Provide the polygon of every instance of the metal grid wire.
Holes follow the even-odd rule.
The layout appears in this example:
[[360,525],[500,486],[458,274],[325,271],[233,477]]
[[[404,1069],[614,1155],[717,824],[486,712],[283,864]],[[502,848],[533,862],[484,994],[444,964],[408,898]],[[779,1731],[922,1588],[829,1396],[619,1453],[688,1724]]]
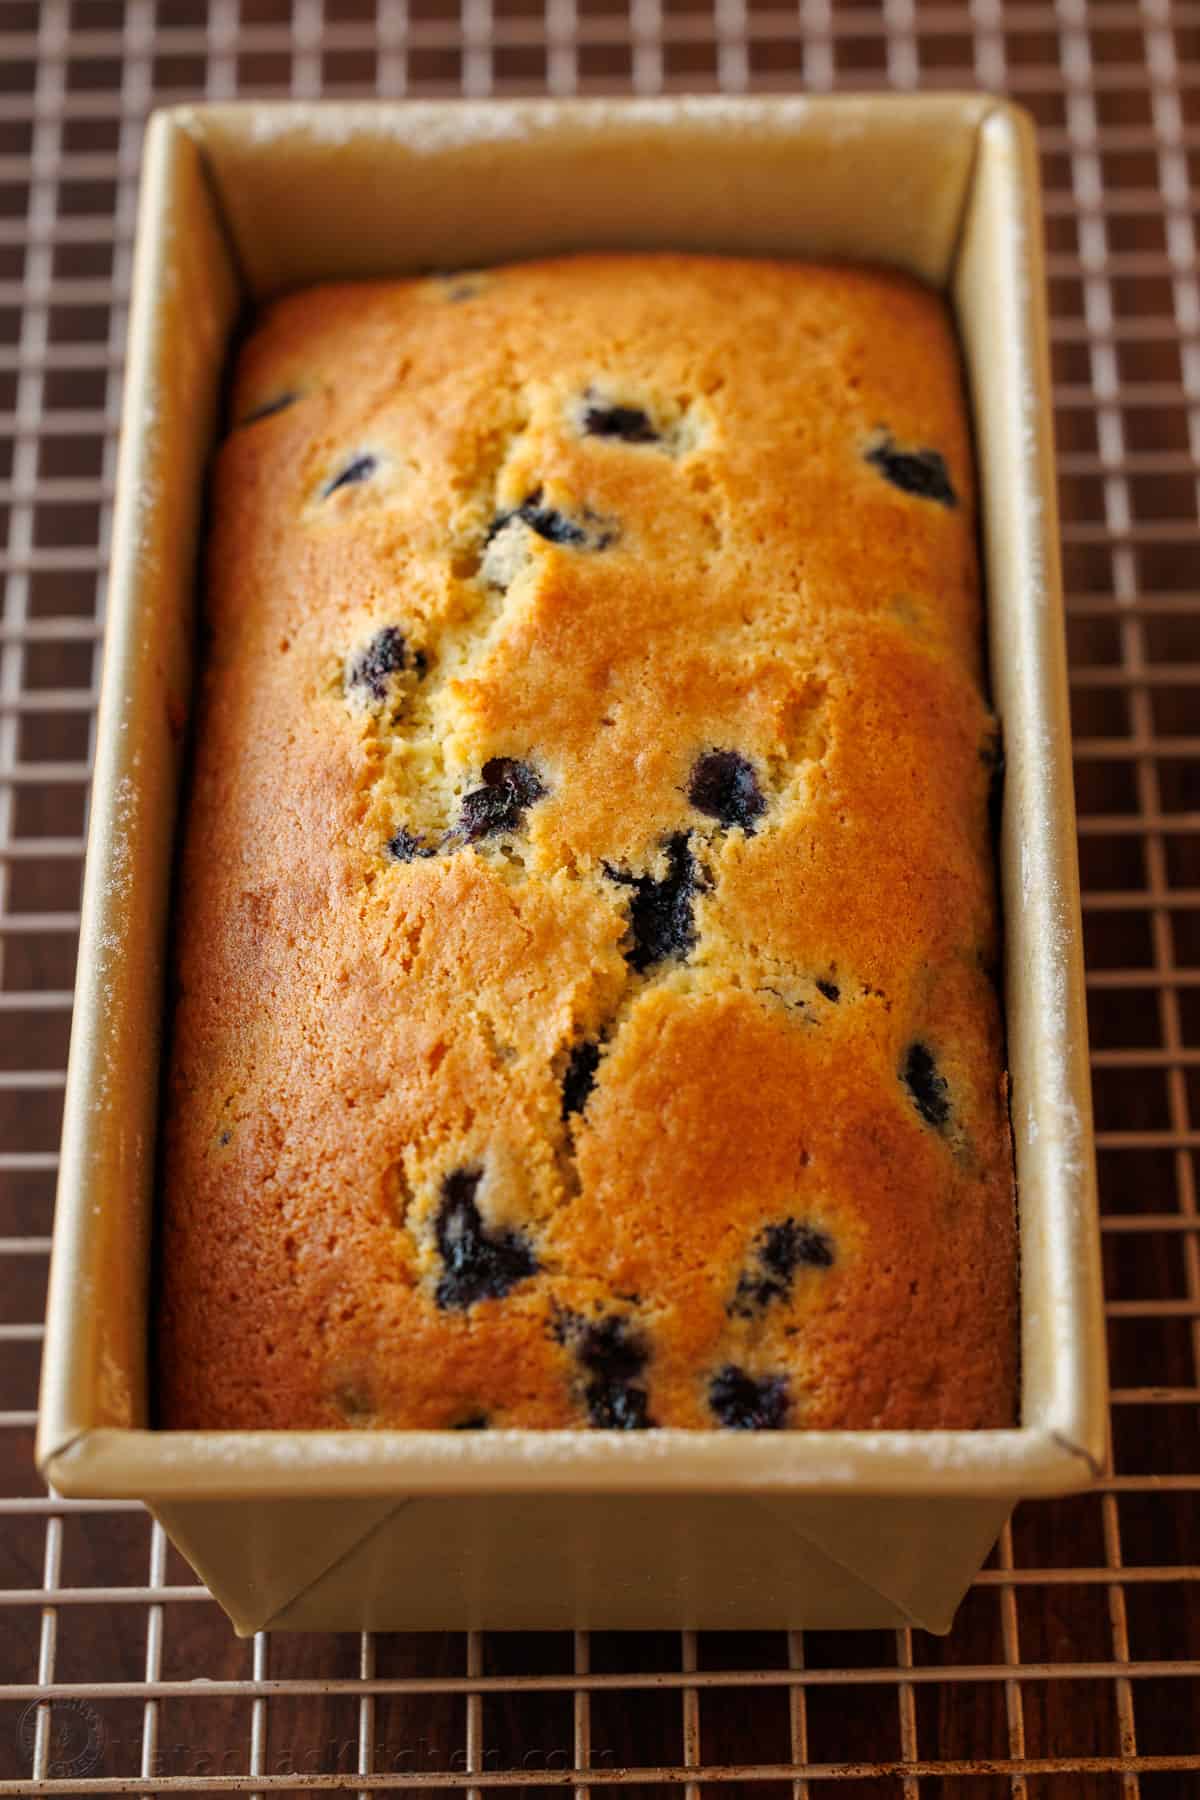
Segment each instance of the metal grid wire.
[[[0,2],[0,1269],[0,1610],[0,1794],[350,1791],[405,1788],[746,1791],[804,1799],[836,1782],[879,1797],[1200,1795],[1200,1233],[1195,1162],[1200,1133],[1200,287],[1193,180],[1200,155],[1200,5],[1162,0],[1006,4],[993,0],[460,0],[131,0],[126,4]],[[1047,193],[1055,384],[1112,1369],[1112,1473],[1088,1496],[1020,1507],[945,1641],[917,1633],[298,1635],[240,1642],[140,1507],[45,1496],[31,1467],[32,1428],[68,1023],[140,135],[151,103],[194,98],[966,87],[1007,90],[1039,120]]]

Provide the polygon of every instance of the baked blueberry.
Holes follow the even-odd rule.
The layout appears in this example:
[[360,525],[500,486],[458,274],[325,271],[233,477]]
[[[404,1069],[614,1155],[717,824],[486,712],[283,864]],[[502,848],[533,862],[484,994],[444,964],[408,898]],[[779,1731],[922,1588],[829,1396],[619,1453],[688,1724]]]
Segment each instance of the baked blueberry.
[[766,801],[760,790],[753,765],[738,752],[731,750],[713,750],[700,756],[692,767],[687,794],[692,805],[727,828],[741,826],[749,836],[754,833],[756,821],[766,809]]
[[452,1429],[460,1431],[470,1431],[485,1430],[489,1428],[490,1422],[486,1414],[482,1413],[474,1413],[456,1422]]
[[655,1422],[648,1414],[648,1396],[643,1388],[616,1386],[603,1381],[590,1382],[585,1393],[590,1423],[598,1429],[636,1430],[652,1428]]
[[908,1047],[901,1073],[915,1105],[922,1118],[935,1129],[942,1130],[950,1118],[949,1086],[938,1070],[932,1051],[922,1042],[916,1041]]
[[615,529],[585,508],[579,517],[572,517],[543,502],[543,489],[537,488],[518,507],[496,516],[489,527],[486,543],[490,543],[516,519],[531,531],[552,544],[599,550],[609,547],[617,535]]
[[710,1408],[722,1425],[733,1429],[778,1430],[785,1426],[789,1407],[786,1379],[781,1376],[754,1377],[735,1365],[729,1363],[715,1374],[709,1384],[708,1395]]
[[444,1268],[435,1293],[437,1305],[444,1310],[466,1310],[479,1300],[503,1297],[515,1286],[538,1271],[539,1264],[525,1238],[513,1231],[488,1231],[475,1200],[483,1172],[477,1168],[462,1168],[452,1171],[443,1181],[435,1227],[436,1243]]
[[609,405],[590,397],[586,400],[583,416],[583,428],[586,435],[615,439],[634,444],[659,442],[660,436],[646,412],[640,408],[622,405]]
[[583,1112],[595,1084],[595,1078],[600,1058],[600,1045],[594,1040],[583,1040],[574,1046],[570,1054],[562,1085],[562,1117],[564,1121],[574,1114]]
[[616,1315],[589,1322],[571,1313],[561,1315],[554,1330],[561,1341],[568,1343],[589,1379],[584,1392],[590,1422],[599,1429],[646,1429],[654,1424],[648,1413],[648,1396],[638,1380],[648,1360],[648,1349],[626,1319]]
[[493,520],[487,535],[488,543],[516,518],[538,535],[552,543],[563,545],[584,545],[587,541],[587,533],[583,526],[556,509],[543,505],[541,488],[532,493],[519,507],[497,515]]
[[279,413],[292,405],[300,397],[296,391],[285,391],[254,408],[237,422],[243,427],[255,423]]
[[900,449],[890,435],[866,452],[866,459],[893,485],[907,494],[939,503],[950,509],[956,508],[958,502],[943,456],[931,447],[908,451]]
[[378,465],[378,459],[370,453],[355,455],[326,485],[322,491],[322,497],[327,498],[340,489],[360,484],[368,480],[374,473]]
[[834,1242],[827,1233],[807,1222],[789,1217],[782,1222],[766,1226],[754,1244],[755,1266],[740,1275],[733,1300],[727,1309],[735,1316],[750,1317],[770,1304],[771,1300],[785,1298],[790,1291],[795,1270],[802,1267],[829,1269],[835,1260]]
[[401,826],[386,843],[387,854],[395,861],[407,863],[420,858],[426,858],[435,854],[434,848],[424,843],[406,827]]
[[837,1003],[840,999],[840,989],[837,984],[830,980],[817,978],[815,985],[822,996],[832,1003]]
[[540,491],[518,508],[518,515],[529,528],[548,542],[568,545],[587,543],[587,533],[584,527],[554,508],[542,505]]
[[609,879],[632,890],[629,906],[631,945],[624,953],[631,966],[639,973],[670,957],[685,959],[697,940],[693,914],[695,896],[707,885],[691,851],[688,833],[677,833],[666,840],[667,873],[661,880],[649,875],[634,875],[604,863],[604,870]]
[[526,809],[545,796],[547,790],[535,770],[529,764],[514,758],[498,757],[487,760],[482,769],[483,786],[464,795],[460,806],[459,819],[452,835],[470,844],[493,834],[514,829],[521,823]]
[[347,688],[361,690],[378,702],[386,697],[391,678],[409,668],[417,668],[417,654],[410,653],[402,632],[396,626],[385,626],[379,630],[347,664],[345,679]]

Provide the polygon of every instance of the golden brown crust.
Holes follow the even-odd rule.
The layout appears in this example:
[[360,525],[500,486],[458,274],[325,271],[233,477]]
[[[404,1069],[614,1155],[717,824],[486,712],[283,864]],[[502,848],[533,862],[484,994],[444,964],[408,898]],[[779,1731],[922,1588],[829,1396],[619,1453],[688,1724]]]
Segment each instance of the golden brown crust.
[[167,1426],[715,1425],[962,1427],[1010,1424],[1015,1409],[1015,1229],[994,964],[996,939],[970,447],[953,338],[942,303],[906,278],[865,270],[645,255],[573,258],[456,278],[321,288],[275,304],[244,351],[215,482],[206,669],[182,868],[166,1164],[159,1400]]

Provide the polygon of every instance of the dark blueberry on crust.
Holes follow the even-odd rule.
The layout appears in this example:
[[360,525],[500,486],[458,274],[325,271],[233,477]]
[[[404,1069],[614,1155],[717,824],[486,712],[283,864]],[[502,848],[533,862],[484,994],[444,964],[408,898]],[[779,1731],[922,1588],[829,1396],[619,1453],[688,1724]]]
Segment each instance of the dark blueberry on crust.
[[741,826],[749,836],[754,833],[755,823],[765,810],[766,802],[760,790],[752,763],[738,752],[730,750],[713,750],[700,756],[692,767],[687,794],[692,805],[727,828]]
[[482,1413],[476,1413],[457,1421],[451,1429],[459,1431],[470,1431],[485,1430],[489,1428],[490,1422],[486,1414]]
[[286,391],[252,409],[237,422],[240,427],[251,425],[281,412],[291,406],[300,397],[296,391]]
[[355,457],[343,467],[341,471],[328,482],[322,491],[322,497],[327,498],[340,489],[363,483],[372,476],[378,465],[378,459],[373,455],[366,453]]
[[911,451],[900,450],[890,436],[885,436],[882,441],[866,452],[866,459],[893,485],[907,494],[939,503],[952,510],[958,505],[957,496],[950,481],[945,461],[939,452],[929,447]]
[[834,1243],[828,1234],[811,1224],[790,1217],[780,1223],[767,1226],[757,1239],[754,1248],[756,1260],[754,1268],[744,1271],[739,1277],[734,1297],[727,1310],[734,1316],[750,1317],[774,1300],[788,1296],[796,1268],[829,1269],[835,1261]]
[[551,544],[597,549],[607,548],[615,539],[616,531],[585,509],[582,522],[544,504],[542,489],[538,488],[518,507],[496,516],[489,527],[486,542],[490,541],[516,518],[530,530]]
[[521,1282],[537,1272],[539,1265],[527,1242],[517,1233],[508,1231],[488,1232],[475,1199],[483,1171],[475,1168],[453,1170],[443,1181],[435,1228],[437,1247],[445,1269],[434,1294],[439,1308],[464,1310],[483,1299],[500,1298]]
[[587,543],[587,532],[582,526],[556,509],[542,504],[542,490],[538,489],[517,508],[496,516],[489,529],[488,542],[515,518],[519,519],[531,530],[549,542],[562,545],[581,545]]
[[562,1085],[562,1117],[564,1121],[574,1114],[583,1112],[593,1088],[600,1057],[600,1046],[595,1040],[583,1040],[572,1048]]
[[647,1429],[655,1423],[648,1415],[648,1395],[637,1383],[648,1359],[648,1350],[623,1317],[611,1316],[590,1322],[570,1313],[560,1316],[554,1328],[558,1339],[569,1344],[589,1379],[584,1393],[592,1426],[609,1429]]
[[942,1130],[950,1118],[949,1088],[945,1078],[939,1073],[931,1050],[924,1043],[915,1042],[907,1049],[901,1075],[922,1118],[935,1129]]
[[660,435],[645,412],[641,408],[619,405],[609,405],[593,399],[587,399],[583,416],[583,429],[587,435],[605,438],[612,438],[632,444],[659,442]]
[[708,1397],[710,1408],[721,1424],[729,1428],[751,1430],[778,1430],[785,1426],[789,1405],[786,1379],[781,1376],[754,1377],[730,1363],[718,1371],[709,1384]]
[[396,626],[385,626],[379,630],[348,664],[345,679],[348,688],[364,690],[374,700],[380,701],[385,699],[391,677],[417,665],[418,654],[410,655],[403,633]]
[[625,953],[630,966],[640,973],[671,956],[685,959],[697,940],[693,912],[695,895],[707,886],[690,850],[689,834],[677,833],[666,841],[668,872],[660,881],[649,875],[633,875],[604,863],[604,870],[609,879],[632,890],[628,908],[632,943]]
[[830,1268],[834,1261],[834,1243],[827,1233],[812,1225],[789,1217],[781,1223],[768,1226],[762,1235],[760,1258],[764,1267],[780,1280],[789,1279],[798,1266]]
[[546,790],[535,770],[529,764],[513,758],[497,757],[489,759],[483,766],[482,774],[485,784],[490,787],[503,787],[512,790],[522,808],[532,805],[546,794]]
[[824,979],[817,979],[815,985],[822,996],[832,1003],[837,1003],[840,999],[840,989],[837,984],[830,980]]
[[518,508],[518,515],[529,528],[548,542],[561,545],[581,545],[588,543],[588,533],[584,526],[571,519],[556,509],[542,504],[541,491],[539,490]]
[[460,807],[459,819],[452,835],[470,844],[495,833],[516,829],[527,809],[546,795],[547,790],[532,766],[514,758],[499,757],[488,759],[482,770],[483,786],[464,795]]
[[434,848],[425,844],[405,827],[401,826],[387,842],[386,847],[387,853],[392,860],[405,863],[418,859],[430,857],[435,854]]
[[585,1392],[590,1424],[599,1429],[639,1430],[652,1428],[655,1422],[648,1414],[648,1396],[643,1388],[614,1386],[602,1381],[589,1383]]

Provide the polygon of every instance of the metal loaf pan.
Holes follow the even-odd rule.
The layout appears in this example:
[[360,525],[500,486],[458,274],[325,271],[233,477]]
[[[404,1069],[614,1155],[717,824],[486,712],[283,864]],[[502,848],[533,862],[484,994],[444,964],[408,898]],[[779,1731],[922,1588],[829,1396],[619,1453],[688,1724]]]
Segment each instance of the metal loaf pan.
[[[1105,1449],[1102,1316],[1036,168],[1030,125],[1013,107],[973,97],[204,106],[157,114],[146,141],[103,684],[43,1376],[38,1464],[61,1494],[144,1499],[244,1633],[259,1628],[865,1627],[917,1623],[942,1631],[1017,1498],[1077,1489],[1096,1475]],[[949,292],[968,364],[981,473],[992,679],[1009,758],[1002,835],[1007,1012],[1022,1240],[1023,1395],[1019,1429],[970,1433],[168,1433],[147,1429],[147,1302],[171,854],[191,683],[197,537],[231,329],[245,304],[292,285],[598,247],[662,247],[859,259],[898,264]]]

